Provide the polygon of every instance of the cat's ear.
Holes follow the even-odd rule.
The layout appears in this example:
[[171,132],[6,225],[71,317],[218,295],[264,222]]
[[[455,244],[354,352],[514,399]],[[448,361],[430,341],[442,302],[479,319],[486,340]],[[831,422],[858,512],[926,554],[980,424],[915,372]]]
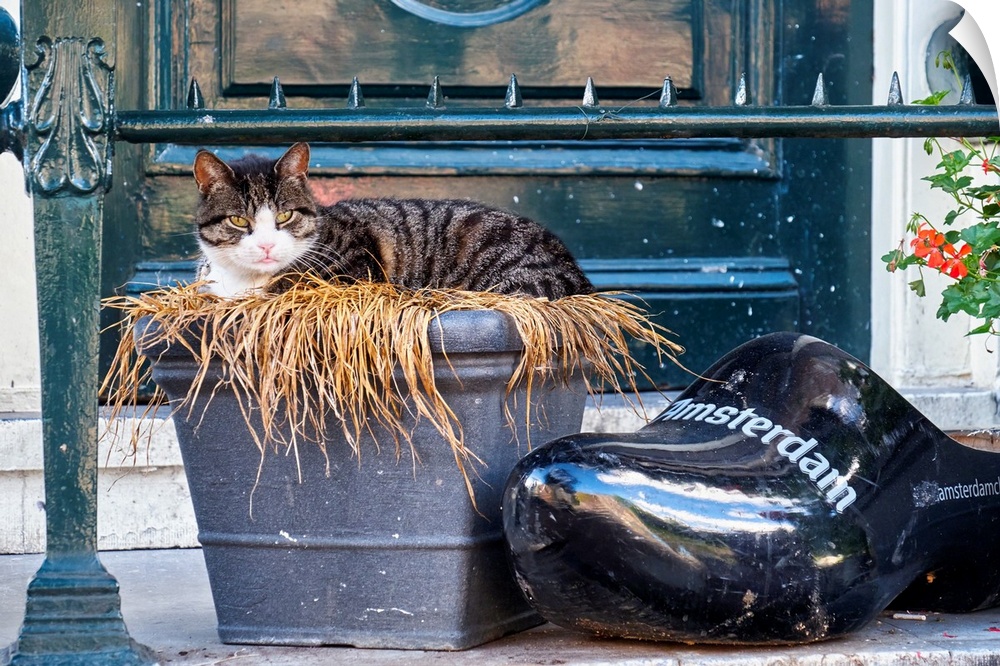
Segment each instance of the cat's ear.
[[223,161],[207,150],[200,150],[196,156],[194,164],[194,175],[200,192],[204,195],[208,194],[220,183],[232,184],[235,180],[235,175],[232,169]]
[[283,179],[288,178],[292,178],[300,176],[305,177],[308,170],[310,155],[309,145],[303,142],[299,142],[290,147],[282,157],[276,163],[274,169],[276,174]]

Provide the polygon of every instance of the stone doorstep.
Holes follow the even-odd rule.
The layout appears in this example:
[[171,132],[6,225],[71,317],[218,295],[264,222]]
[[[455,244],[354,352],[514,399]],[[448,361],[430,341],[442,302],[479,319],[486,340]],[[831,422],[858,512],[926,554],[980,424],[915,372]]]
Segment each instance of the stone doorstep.
[[[173,426],[164,408],[152,420],[151,437],[140,446],[138,455],[132,456],[127,433],[131,432],[128,420],[122,423],[119,437],[103,438],[98,449],[100,457],[98,517],[99,549],[108,550],[197,547],[197,530]],[[6,519],[0,529],[0,553],[30,553],[44,551],[44,496],[42,478],[41,420],[38,413],[0,413],[0,512]],[[903,393],[911,402],[946,431],[967,431],[998,426],[996,402],[990,391],[959,389],[943,390],[915,389]],[[592,402],[586,410],[582,430],[592,432],[632,432],[644,424],[640,408],[634,409],[617,396],[602,399],[599,407]],[[653,392],[640,396],[647,415],[656,416],[668,403],[668,397]]]
[[[232,664],[236,666],[350,664],[354,666],[448,666],[452,665],[509,666],[516,664],[563,664],[567,666],[891,666],[978,666],[1000,663],[1000,608],[965,614],[912,613],[907,620],[886,612],[863,629],[838,639],[806,645],[765,647],[703,646],[592,638],[548,624],[461,652],[433,652],[322,647],[291,647],[220,644],[216,631],[216,619],[202,553],[196,549],[102,552],[101,561],[120,583],[123,616],[132,637],[153,650],[160,663],[183,665]],[[41,555],[0,555],[0,648],[17,638],[23,617],[26,584],[41,563]]]

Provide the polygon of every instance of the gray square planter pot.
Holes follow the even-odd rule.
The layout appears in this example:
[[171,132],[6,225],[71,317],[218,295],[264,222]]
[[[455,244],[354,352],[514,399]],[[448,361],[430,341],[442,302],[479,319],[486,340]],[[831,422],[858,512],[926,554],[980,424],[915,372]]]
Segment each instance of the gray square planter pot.
[[[361,441],[362,459],[353,456],[336,423],[329,424],[327,446],[332,475],[326,478],[324,456],[313,443],[298,446],[303,482],[299,483],[296,456],[268,452],[255,491],[253,486],[261,461],[233,393],[220,390],[210,402],[205,395],[174,418],[215,603],[220,639],[226,643],[324,645],[416,649],[464,649],[543,622],[525,602],[507,566],[499,509],[505,480],[529,441],[524,424],[524,393],[512,396],[518,432],[514,442],[504,414],[505,385],[519,359],[521,341],[512,323],[502,314],[490,311],[446,312],[431,329],[435,351],[446,349],[449,362],[436,363],[436,383],[464,427],[466,445],[488,464],[473,481],[479,513],[473,507],[449,446],[427,422],[417,424],[413,442],[421,460],[414,466],[404,443],[404,456],[397,461],[391,434],[378,435],[380,454],[373,441]],[[569,388],[535,387],[536,420],[529,438],[533,446],[580,429],[586,393],[579,375]],[[151,322],[144,318],[134,332],[142,353],[153,361],[153,378],[174,403],[186,396],[197,367],[183,346],[151,346],[140,343]],[[215,383],[208,378],[205,394]]]

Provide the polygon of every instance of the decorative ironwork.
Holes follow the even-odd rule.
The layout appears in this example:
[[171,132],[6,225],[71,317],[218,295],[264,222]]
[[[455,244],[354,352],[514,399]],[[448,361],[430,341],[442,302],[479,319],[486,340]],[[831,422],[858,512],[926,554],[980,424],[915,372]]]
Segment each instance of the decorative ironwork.
[[543,4],[547,0],[515,0],[503,3],[493,9],[471,12],[463,12],[453,11],[434,6],[418,0],[392,0],[394,5],[416,16],[435,23],[457,27],[482,27],[496,24],[512,20]]
[[509,84],[505,95],[504,106],[509,109],[519,108],[523,105],[522,94],[516,76],[512,72]]
[[282,87],[279,80],[278,76],[274,76],[269,98],[268,109],[283,109],[287,108],[287,101]]
[[597,96],[594,82],[592,77],[588,77],[585,88],[583,99],[581,105],[585,108],[597,108],[599,105],[599,101]]
[[903,95],[901,89],[900,81],[897,72],[893,72],[891,79],[889,92],[887,101],[887,105],[891,106],[904,104]]
[[963,80],[963,85],[960,96],[959,104],[966,105],[972,105],[976,104],[975,95],[973,87],[971,75],[966,73]]
[[734,99],[734,104],[737,106],[750,106],[752,103],[752,96],[749,89],[746,72],[741,73],[738,85]]
[[192,78],[189,89],[186,104],[188,109],[193,110],[199,110],[204,109],[205,105],[204,98],[196,80]]
[[113,148],[114,86],[113,68],[105,62],[105,45],[101,39],[59,38],[54,41],[46,36],[36,42],[37,62],[26,67],[30,76],[45,64],[45,70],[31,105],[26,127],[30,164],[26,165],[33,192],[51,195],[64,191],[88,195],[101,187],[110,187]]
[[676,89],[670,77],[665,77],[663,83],[659,100],[659,108],[668,108],[677,105],[678,98]]
[[817,78],[813,96],[811,104],[814,106],[826,106],[829,104],[829,100],[827,92],[824,78],[822,73],[820,73]]
[[212,123],[201,122],[203,111],[118,111],[114,139],[132,143],[164,142],[193,145],[233,142],[264,145],[304,141],[340,142],[387,141],[477,141],[613,139],[724,138],[771,138],[794,137],[833,138],[958,136],[977,137],[997,134],[997,110],[991,105],[947,105],[753,106],[679,106],[669,111],[655,106],[627,105],[603,112],[584,106],[520,108],[517,114],[491,112],[477,107],[452,107],[432,111],[426,108],[365,108],[359,87],[353,86],[346,109],[288,109],[279,114],[247,109],[212,110]]
[[355,76],[352,81],[349,91],[346,105],[348,109],[359,109],[364,107],[365,105],[363,94],[357,77]]
[[443,95],[438,75],[434,77],[428,96],[426,104],[428,108],[437,109],[443,107]]
[[[264,145],[286,143],[299,140],[344,143],[371,141],[422,141],[605,140],[701,138],[846,138],[950,136],[977,137],[996,135],[997,112],[994,106],[975,104],[968,81],[959,105],[913,105],[903,103],[898,80],[894,75],[887,105],[831,105],[822,73],[818,76],[810,105],[753,106],[745,74],[741,77],[732,106],[678,106],[679,93],[669,77],[665,77],[658,105],[643,104],[644,98],[615,109],[600,109],[593,78],[589,77],[580,106],[525,108],[517,78],[512,74],[504,100],[505,109],[519,109],[517,116],[470,106],[443,107],[440,81],[435,77],[425,107],[366,108],[358,79],[354,76],[345,108],[286,109],[279,115],[245,109],[213,109],[211,123],[202,122],[203,114],[193,113],[205,107],[196,81],[191,82],[188,111],[117,111],[112,139],[132,143],[163,142],[194,145],[234,142]],[[277,79],[271,95],[272,103],[283,96]]]

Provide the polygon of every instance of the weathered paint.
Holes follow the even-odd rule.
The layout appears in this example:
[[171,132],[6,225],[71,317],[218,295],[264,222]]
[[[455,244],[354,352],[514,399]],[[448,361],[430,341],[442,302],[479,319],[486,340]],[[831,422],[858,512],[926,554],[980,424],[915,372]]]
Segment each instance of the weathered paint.
[[27,590],[26,613],[21,633],[8,655],[12,664],[62,663],[67,664],[153,664],[152,654],[131,640],[121,615],[117,581],[104,569],[97,556],[97,459],[99,291],[104,190],[110,183],[110,129],[113,125],[114,1],[92,0],[79,3],[25,2],[22,21],[27,52],[22,73],[26,106],[23,143],[28,189],[33,194],[40,347],[47,556]]
[[161,141],[184,144],[236,143],[261,145],[299,141],[348,142],[379,141],[458,141],[569,140],[780,137],[847,138],[946,136],[986,136],[996,131],[996,109],[990,106],[813,106],[808,104],[801,106],[767,107],[744,106],[722,107],[620,108],[564,108],[476,109],[470,108],[334,109],[123,111],[118,114],[117,139],[140,144]]

